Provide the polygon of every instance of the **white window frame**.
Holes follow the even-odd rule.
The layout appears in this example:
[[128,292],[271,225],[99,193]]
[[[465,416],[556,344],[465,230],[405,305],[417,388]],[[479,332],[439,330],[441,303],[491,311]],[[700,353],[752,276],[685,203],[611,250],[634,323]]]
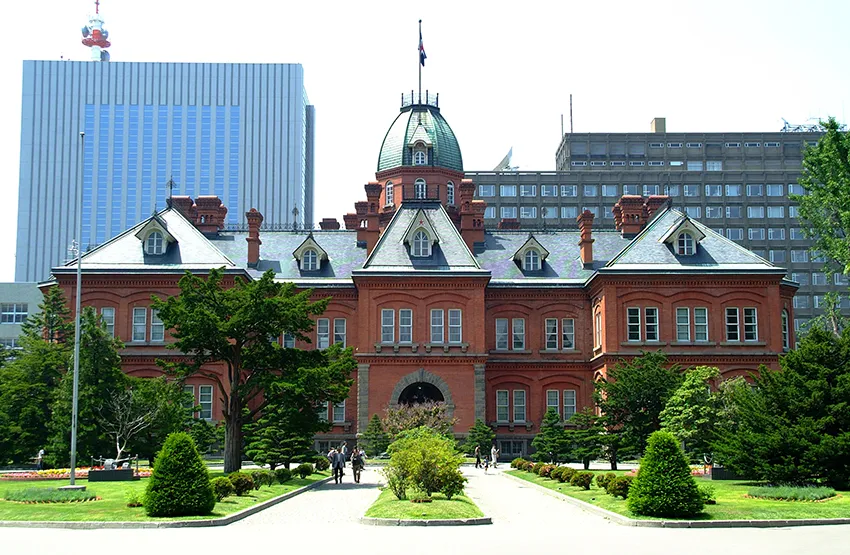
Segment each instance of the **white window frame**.
[[147,338],[147,307],[134,307],[132,314],[133,318],[132,325],[132,342],[145,342]]
[[517,197],[517,185],[500,185],[499,192],[499,197]]
[[[213,385],[198,385],[198,405],[200,405],[199,418],[208,421],[212,420],[213,400]],[[208,397],[208,401],[204,399]]]
[[691,337],[690,334],[690,309],[686,307],[676,307],[676,338],[677,342],[690,342]]
[[510,342],[509,323],[509,319],[505,318],[495,318],[495,328],[496,350],[509,350]]
[[430,239],[425,231],[419,230],[414,233],[411,249],[411,256],[419,258],[425,258],[431,256],[431,248]]
[[569,420],[576,413],[577,403],[577,399],[576,390],[571,389],[563,390],[562,400],[563,398],[563,406],[562,417],[565,422]]
[[511,342],[512,350],[525,350],[526,341],[525,334],[525,318],[513,318],[511,324]]
[[595,347],[602,347],[602,318],[601,311],[597,310],[594,315],[595,337]]
[[500,217],[503,219],[516,219],[517,215],[517,206],[500,206]]
[[164,325],[161,319],[159,318],[158,313],[155,309],[151,309],[151,317],[150,342],[154,343],[159,343],[164,342]]
[[523,270],[528,271],[537,271],[541,269],[540,255],[536,249],[528,249],[525,253],[523,260]]
[[345,318],[335,318],[333,321],[333,338],[334,344],[340,344],[344,349],[347,345],[347,323]]
[[392,309],[381,309],[381,344],[393,344],[395,340],[395,311]]
[[330,322],[328,318],[318,318],[316,324],[316,331],[317,349],[323,350],[328,348],[330,345]]
[[422,149],[418,149],[414,151],[414,165],[420,166],[421,165],[426,165],[427,161],[427,154]]
[[387,181],[385,185],[385,205],[394,205],[394,185],[392,181]]
[[544,321],[544,335],[545,341],[544,348],[547,350],[557,350],[559,342],[558,325],[558,318],[546,318]]
[[336,424],[345,423],[345,416],[346,400],[341,401],[343,402],[333,404],[333,408],[332,421]]
[[496,390],[496,421],[500,423],[505,423],[509,422],[510,414],[510,395],[509,390]]
[[757,307],[744,307],[743,312],[744,320],[743,324],[744,332],[744,342],[758,342],[758,326]]
[[686,256],[692,256],[695,252],[695,242],[693,236],[688,232],[683,232],[679,234],[677,241],[677,250],[679,255]]
[[160,255],[164,253],[164,247],[165,243],[163,234],[158,231],[152,231],[147,237],[145,243],[145,252],[149,255]]
[[725,312],[725,329],[726,331],[725,336],[727,342],[740,342],[739,315],[739,309],[736,307],[726,307]]
[[479,186],[479,197],[496,197],[496,189],[494,184],[483,184]]
[[407,344],[412,343],[413,319],[413,310],[408,308],[404,309],[399,309],[398,313],[399,323],[399,344]]
[[423,179],[419,178],[414,181],[414,195],[416,199],[425,199],[427,196],[427,182]]
[[568,184],[566,185],[560,185],[560,197],[578,197],[578,186],[573,184]]
[[28,303],[3,303],[0,307],[0,311],[2,311],[2,317],[0,317],[0,321],[4,324],[19,324],[24,322],[28,316]]
[[694,340],[697,342],[707,342],[709,339],[708,312],[708,307],[694,307]]
[[315,249],[306,249],[302,256],[302,270],[307,271],[314,271],[318,269],[318,254]]
[[518,423],[525,423],[527,419],[526,390],[522,389],[513,390],[513,422]]
[[660,340],[659,329],[659,309],[656,307],[645,307],[645,338],[647,342],[657,342]]
[[641,342],[641,311],[639,307],[627,307],[627,340],[630,342]]
[[462,313],[461,309],[448,309],[448,330],[449,336],[447,341],[451,344],[458,344],[463,341],[462,326]]
[[520,217],[528,219],[529,218],[537,218],[537,207],[533,206],[520,206]]
[[296,340],[294,335],[288,332],[284,332],[283,337],[282,344],[284,348],[295,348],[295,342]]
[[537,197],[537,186],[532,184],[521,184],[519,191],[521,197]]
[[560,394],[559,390],[546,390],[546,405],[547,413],[549,409],[554,409],[560,417],[561,412],[560,399]]
[[455,205],[455,189],[453,181],[447,181],[447,205]]
[[111,337],[115,336],[114,332],[115,324],[115,307],[101,307],[101,318],[105,327],[106,331]]
[[575,350],[575,320],[572,318],[565,318],[561,320],[561,330],[562,350]]
[[443,309],[430,309],[430,343],[435,344],[443,344],[445,340],[444,311]]
[[790,347],[789,316],[787,310],[783,309],[781,315],[781,323],[782,337],[783,351],[788,351]]

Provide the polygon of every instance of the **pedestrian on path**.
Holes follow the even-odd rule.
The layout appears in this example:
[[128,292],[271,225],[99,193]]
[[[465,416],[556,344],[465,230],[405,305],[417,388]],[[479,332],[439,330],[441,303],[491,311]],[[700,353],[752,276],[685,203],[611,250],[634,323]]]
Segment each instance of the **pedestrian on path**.
[[481,466],[481,452],[480,445],[476,445],[474,452],[475,458],[475,468],[480,468]]
[[496,468],[497,464],[497,460],[499,455],[499,451],[497,448],[495,443],[494,443],[491,449],[491,462],[494,469]]
[[36,463],[36,470],[43,470],[43,459],[45,452],[43,448],[41,450],[40,448],[35,459]]
[[344,453],[340,450],[334,449],[332,453],[331,461],[334,479],[336,484],[341,483],[344,472],[345,462],[345,457]]

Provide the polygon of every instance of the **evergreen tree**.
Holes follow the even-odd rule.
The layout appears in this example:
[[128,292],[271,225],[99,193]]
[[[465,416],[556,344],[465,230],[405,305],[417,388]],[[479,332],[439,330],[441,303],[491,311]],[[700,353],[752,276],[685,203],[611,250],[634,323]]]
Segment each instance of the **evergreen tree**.
[[711,391],[711,384],[720,378],[719,370],[715,367],[698,366],[688,370],[681,385],[670,398],[660,416],[664,429],[672,433],[685,447],[692,460],[700,460],[702,456],[711,452],[710,443],[714,436],[716,425],[720,419],[721,403],[719,391]]
[[567,438],[561,423],[560,417],[555,409],[548,408],[541,423],[539,432],[532,441],[532,446],[536,451],[534,455],[535,460],[547,462],[556,463],[567,459],[569,454]]
[[390,440],[384,429],[382,422],[377,414],[373,414],[361,438],[361,442],[368,455],[374,457],[386,451],[390,443]]
[[[114,448],[111,441],[99,424],[104,400],[110,398],[114,393],[126,390],[127,380],[121,369],[121,360],[117,350],[123,347],[121,342],[107,333],[100,318],[92,307],[85,307],[82,314],[78,394],[77,460],[81,465],[86,463],[92,458],[111,454]],[[68,372],[61,378],[50,424],[50,441],[46,456],[47,460],[54,465],[65,465],[69,463],[72,404],[73,372]]]
[[174,433],[167,438],[153,468],[152,474],[146,488],[143,505],[148,516],[168,516],[205,515],[211,513],[216,502],[208,471],[190,436],[184,433]]
[[128,387],[132,389],[136,396],[136,401],[141,405],[147,407],[152,414],[152,419],[150,425],[138,434],[129,446],[130,452],[148,460],[152,464],[166,439],[170,434],[184,430],[191,425],[193,409],[191,405],[194,401],[191,394],[183,390],[182,384],[176,381],[169,381],[166,376],[162,376],[154,378],[140,378],[128,376],[127,381]]
[[575,413],[568,422],[574,427],[565,429],[567,443],[571,446],[572,456],[582,462],[585,469],[589,469],[590,462],[602,455],[605,439],[604,434],[605,430],[599,417],[595,415],[592,408],[586,406],[582,411]]
[[470,428],[466,439],[465,450],[468,453],[474,453],[475,447],[479,447],[482,458],[486,458],[495,439],[495,432],[480,419],[476,419],[474,425]]

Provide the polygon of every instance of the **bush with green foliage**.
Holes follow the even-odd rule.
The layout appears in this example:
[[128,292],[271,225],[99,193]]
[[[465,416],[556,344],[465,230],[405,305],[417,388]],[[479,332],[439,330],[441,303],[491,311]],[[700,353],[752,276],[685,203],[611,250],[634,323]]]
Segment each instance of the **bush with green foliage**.
[[466,480],[459,471],[464,458],[456,452],[454,441],[435,430],[423,426],[415,429],[400,432],[397,438],[389,447],[390,461],[384,471],[391,489],[399,500],[407,494],[401,489],[409,487],[430,497],[433,492],[446,490],[453,495],[461,493]]
[[816,501],[833,497],[837,494],[834,489],[830,487],[806,486],[779,485],[777,486],[769,486],[755,487],[748,490],[748,496],[757,498],[781,500],[794,501]]
[[563,482],[570,483],[573,477],[578,471],[571,467],[565,466],[561,472],[561,476],[563,477]]
[[645,455],[641,462],[637,476],[631,486],[627,500],[629,509],[636,514],[647,516],[670,517],[677,518],[692,517],[703,511],[704,503],[685,456],[678,442],[670,432],[656,431],[649,438]]
[[219,477],[212,480],[211,483],[216,500],[218,502],[222,501],[226,497],[233,495],[235,493],[235,489],[231,480],[226,477]]
[[461,472],[444,472],[440,474],[440,491],[447,499],[451,500],[454,496],[462,494],[467,480],[462,474]]
[[292,479],[292,473],[289,469],[285,468],[277,468],[274,472],[275,477],[280,484],[282,484]]
[[604,490],[607,489],[607,484],[612,480],[616,478],[616,474],[610,472],[603,474],[598,474],[595,481],[597,486],[598,487]]
[[621,497],[625,500],[628,496],[631,485],[634,479],[633,476],[626,475],[622,476],[618,476],[607,482],[606,489],[607,493],[615,497]]
[[533,471],[534,463],[531,461],[524,461],[520,463],[519,464],[519,469],[527,472],[531,472]]
[[381,471],[387,481],[387,486],[399,500],[403,500],[407,499],[407,490],[410,484],[410,478],[405,469],[389,464]]
[[228,475],[227,477],[231,482],[234,488],[234,490],[237,496],[243,496],[255,488],[254,482],[251,476],[243,472],[235,472]]
[[258,470],[251,473],[251,477],[254,482],[254,488],[258,490],[261,486],[265,485],[269,487],[273,485],[276,479],[274,473],[270,471],[266,470]]
[[143,506],[143,502],[144,492],[135,491],[135,490],[133,491],[128,491],[126,495],[127,507],[134,508]]
[[588,491],[593,481],[594,475],[592,472],[583,471],[581,472],[576,472],[571,478],[569,483],[573,486],[580,487]]
[[95,500],[97,497],[93,491],[77,490],[62,490],[51,488],[37,488],[33,487],[19,490],[11,490],[6,492],[2,497],[7,501],[37,503],[59,503],[78,502]]
[[294,470],[302,479],[306,479],[309,476],[314,473],[314,468],[312,464],[308,463],[302,463]]
[[169,435],[156,459],[152,473],[147,485],[143,505],[148,516],[175,516],[206,515],[213,511],[216,501],[207,469],[190,435],[181,432]]
[[537,462],[533,464],[532,468],[532,472],[535,474],[539,475],[541,470],[547,464],[543,462]]
[[556,480],[560,481],[559,476],[561,475],[563,467],[559,466],[555,466],[552,470],[549,475],[549,479]]
[[526,460],[521,457],[517,457],[511,461],[510,466],[513,468],[519,468],[520,463],[525,461]]
[[708,505],[712,505],[716,504],[716,492],[714,487],[710,485],[699,485],[698,488],[704,504]]
[[315,460],[315,469],[318,471],[327,471],[330,467],[330,462],[327,457],[323,455],[318,455]]
[[553,465],[548,464],[541,467],[539,476],[546,478],[551,478],[551,473],[556,467]]

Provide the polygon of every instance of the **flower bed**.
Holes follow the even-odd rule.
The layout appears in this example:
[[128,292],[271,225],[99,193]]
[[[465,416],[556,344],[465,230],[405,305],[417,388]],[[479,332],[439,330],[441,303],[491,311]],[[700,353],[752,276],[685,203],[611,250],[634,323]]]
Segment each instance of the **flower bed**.
[[[0,474],[0,480],[65,480],[70,479],[70,469],[51,469],[48,470],[13,472]],[[81,467],[76,469],[74,478],[87,479],[90,470],[103,470],[103,467]],[[147,467],[140,467],[134,476],[141,477],[149,477],[151,474],[151,469]]]

